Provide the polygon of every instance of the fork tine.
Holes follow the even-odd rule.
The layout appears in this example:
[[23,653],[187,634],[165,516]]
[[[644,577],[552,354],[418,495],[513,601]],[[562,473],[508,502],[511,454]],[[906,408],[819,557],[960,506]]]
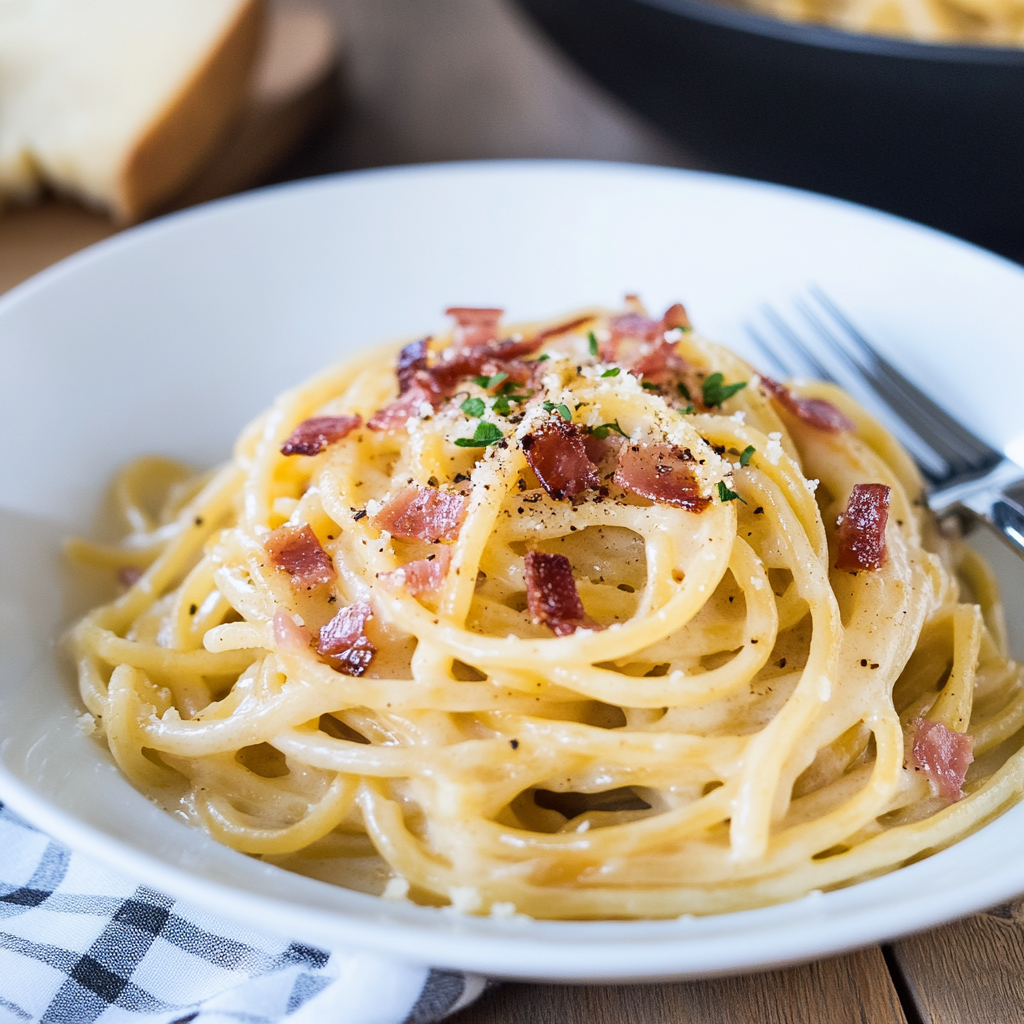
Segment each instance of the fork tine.
[[929,423],[933,435],[942,437],[959,451],[962,462],[966,453],[968,464],[997,460],[1002,456],[975,436],[900,373],[860,332],[819,287],[813,285],[809,290],[816,300],[842,328],[869,364],[881,387],[882,378],[898,389],[897,398],[913,407],[916,413]]
[[[905,442],[926,478],[935,483],[940,483],[949,477],[953,471],[946,460],[927,443],[918,437],[916,431],[906,428],[903,435]],[[769,364],[781,371],[782,377],[791,377],[795,376],[792,366],[787,364],[785,357],[781,355],[777,346],[769,343],[753,324],[747,323],[746,328],[748,335],[767,359]],[[849,354],[843,353],[848,362],[856,379],[864,383],[866,379],[862,370]],[[773,323],[781,323],[787,335],[793,334],[776,313],[772,318]],[[892,413],[888,403],[883,400],[882,404],[891,417]],[[894,417],[894,426],[896,422],[903,423]],[[876,399],[881,397],[875,391]]]
[[757,329],[749,322],[746,326],[746,332],[770,365],[784,377],[792,376],[792,369],[783,363],[780,356],[764,339]]
[[975,460],[964,456],[963,448],[944,433],[942,424],[933,422],[926,409],[917,409],[911,397],[886,376],[878,373],[872,365],[855,359],[813,308],[798,300],[795,305],[834,355],[843,362],[854,375],[865,378],[879,398],[888,406],[889,410],[940,458],[952,472],[966,472],[974,468]]
[[835,379],[831,372],[778,314],[772,307],[766,305],[762,307],[763,314],[775,329],[800,356],[818,378],[835,383]]

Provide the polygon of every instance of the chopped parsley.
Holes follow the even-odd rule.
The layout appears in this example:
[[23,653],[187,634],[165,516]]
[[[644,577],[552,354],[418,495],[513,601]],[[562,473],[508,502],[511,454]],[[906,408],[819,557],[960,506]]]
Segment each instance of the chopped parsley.
[[566,422],[571,422],[572,418],[571,410],[564,404],[556,404],[549,401],[544,401],[543,406],[545,411],[549,412],[557,411]]
[[719,499],[723,503],[732,501],[737,499],[746,504],[746,501],[737,493],[729,489],[723,481],[718,481],[717,488]]
[[687,386],[683,381],[678,381],[676,385],[678,393],[689,403],[691,400],[691,395]]
[[500,395],[492,401],[492,408],[498,415],[506,416],[510,415],[509,396],[505,395]]
[[550,359],[550,354],[544,353],[533,362],[539,363]]
[[599,353],[599,345],[595,334],[592,330],[588,332],[588,339],[589,351],[592,356],[597,356]]
[[740,465],[744,467],[748,466],[752,457],[756,453],[756,448],[752,445],[748,445],[740,455]]
[[619,375],[620,371],[620,367],[612,367],[601,374],[601,378],[606,378],[615,377]]
[[611,423],[605,423],[593,428],[592,435],[599,439],[606,439],[610,432],[614,432],[623,437],[630,436],[624,431],[617,420]]
[[478,397],[466,399],[459,408],[468,416],[473,417],[478,417],[482,416],[485,410],[485,405],[482,399]]
[[728,384],[724,384],[724,374],[717,372],[707,377],[702,384],[704,402],[709,408],[720,405],[748,385],[744,381]]
[[503,440],[503,435],[500,429],[492,423],[482,422],[477,426],[474,436],[470,438],[459,438],[454,441],[455,445],[461,447],[485,447]]
[[483,389],[490,390],[508,379],[508,374],[504,372],[500,372],[492,376],[481,376],[474,378],[474,382]]
[[695,411],[694,405],[691,403],[685,407],[681,409],[677,410],[681,416],[692,415]]
[[660,391],[659,386],[653,382],[644,381],[640,383],[643,388],[650,391]]

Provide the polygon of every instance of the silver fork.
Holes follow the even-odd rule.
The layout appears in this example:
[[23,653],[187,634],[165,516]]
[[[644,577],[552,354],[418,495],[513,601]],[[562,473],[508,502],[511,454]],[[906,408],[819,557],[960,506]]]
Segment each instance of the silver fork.
[[941,518],[959,517],[966,528],[979,520],[997,531],[1019,554],[1024,555],[1024,469],[971,433],[903,375],[865,337],[822,290],[812,286],[807,297],[798,298],[794,303],[813,343],[768,305],[761,310],[768,330],[749,323],[746,330],[756,345],[785,376],[795,376],[805,370],[812,376],[873,397],[880,417],[909,450],[927,482],[925,497],[930,508]]

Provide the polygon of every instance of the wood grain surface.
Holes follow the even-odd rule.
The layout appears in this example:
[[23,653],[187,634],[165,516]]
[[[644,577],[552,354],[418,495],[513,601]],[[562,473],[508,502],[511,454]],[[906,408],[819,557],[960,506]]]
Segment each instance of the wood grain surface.
[[979,914],[973,915],[938,929],[893,943],[891,959],[912,1024],[1019,1024],[1024,1021],[1024,899],[1019,899]]
[[874,947],[852,954],[773,972],[679,983],[626,986],[587,986],[583,987],[507,984],[490,989],[476,1004],[452,1018],[454,1024],[627,1024],[907,1024],[880,950]]

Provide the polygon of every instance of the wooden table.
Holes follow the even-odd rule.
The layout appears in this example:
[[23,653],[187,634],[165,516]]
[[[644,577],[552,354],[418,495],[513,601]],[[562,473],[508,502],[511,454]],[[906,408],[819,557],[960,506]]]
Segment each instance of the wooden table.
[[[579,77],[500,0],[322,0],[345,41],[345,111],[266,179],[279,180],[350,168],[422,161],[498,157],[584,157],[696,167],[699,163]],[[1024,1024],[1024,899],[921,935],[818,962],[761,974],[676,984],[582,987],[505,984],[488,991],[479,1002],[453,1019],[458,1024],[880,1024]],[[0,216],[0,291],[115,229],[101,218],[66,204],[51,203],[43,208]],[[206,187],[224,192],[229,175],[209,178]],[[277,0],[287,9],[309,0]],[[257,125],[253,137],[266,135]]]

